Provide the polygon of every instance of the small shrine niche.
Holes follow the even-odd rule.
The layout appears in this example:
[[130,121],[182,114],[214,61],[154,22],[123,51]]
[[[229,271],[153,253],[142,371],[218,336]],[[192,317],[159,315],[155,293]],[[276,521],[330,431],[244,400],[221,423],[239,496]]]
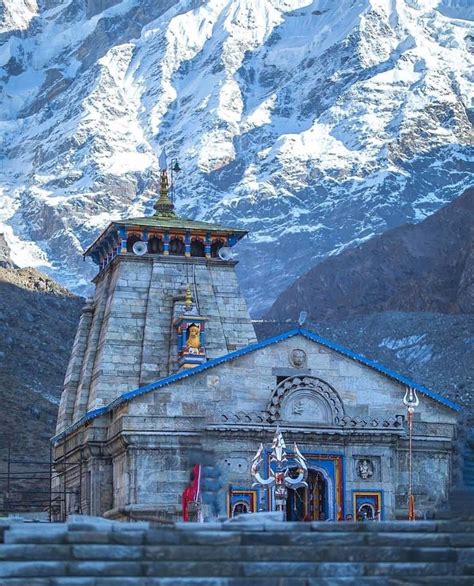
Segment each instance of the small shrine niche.
[[207,360],[205,346],[205,325],[207,318],[199,315],[197,310],[193,302],[190,287],[187,287],[184,306],[182,314],[177,317],[175,321],[175,325],[177,329],[178,364],[181,369],[194,367],[206,361]]

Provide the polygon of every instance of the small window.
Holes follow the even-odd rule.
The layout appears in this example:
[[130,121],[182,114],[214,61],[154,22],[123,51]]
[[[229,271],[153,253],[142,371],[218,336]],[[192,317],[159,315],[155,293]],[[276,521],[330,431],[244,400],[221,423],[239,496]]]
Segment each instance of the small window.
[[133,234],[129,236],[127,240],[127,252],[133,252],[133,246],[136,242],[140,241],[140,237],[138,235],[134,234]]
[[173,255],[184,255],[185,250],[185,246],[183,240],[179,238],[175,237],[170,240],[169,249],[170,254]]
[[204,257],[205,255],[205,247],[204,242],[198,239],[193,239],[191,242],[191,256],[200,257]]
[[163,252],[163,243],[162,239],[155,236],[154,236],[149,239],[148,246],[148,251],[153,254],[162,254]]
[[212,243],[211,248],[211,257],[216,258],[214,257],[218,257],[219,250],[224,246],[224,241],[222,240],[217,240]]

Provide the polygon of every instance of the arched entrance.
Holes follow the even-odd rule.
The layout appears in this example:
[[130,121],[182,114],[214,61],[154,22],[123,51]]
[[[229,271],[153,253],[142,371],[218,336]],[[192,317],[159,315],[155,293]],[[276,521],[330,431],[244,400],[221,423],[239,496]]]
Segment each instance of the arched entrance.
[[368,503],[367,503],[360,506],[357,512],[357,521],[371,520],[371,521],[376,519],[376,511],[373,505]]
[[326,480],[321,472],[314,470],[309,470],[307,480],[308,488],[289,489],[288,494],[286,510],[287,521],[309,521],[326,520],[328,517],[327,504],[328,489]]

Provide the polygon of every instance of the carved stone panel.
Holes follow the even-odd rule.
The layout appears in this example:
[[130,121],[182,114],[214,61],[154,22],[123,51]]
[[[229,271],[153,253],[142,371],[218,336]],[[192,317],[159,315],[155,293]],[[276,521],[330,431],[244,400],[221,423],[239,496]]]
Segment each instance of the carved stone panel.
[[354,457],[354,479],[358,481],[377,481],[381,480],[380,457],[378,456],[359,455]]
[[307,362],[307,357],[306,353],[303,349],[297,348],[290,351],[289,356],[289,361],[291,365],[295,368],[302,368],[306,366]]
[[289,421],[315,423],[332,423],[332,414],[326,401],[311,391],[303,389],[292,393],[284,400],[282,407],[280,419]]
[[271,419],[318,424],[338,424],[344,414],[343,404],[337,392],[325,382],[315,377],[305,376],[300,377],[296,376],[287,379],[278,385],[273,392],[267,409]]

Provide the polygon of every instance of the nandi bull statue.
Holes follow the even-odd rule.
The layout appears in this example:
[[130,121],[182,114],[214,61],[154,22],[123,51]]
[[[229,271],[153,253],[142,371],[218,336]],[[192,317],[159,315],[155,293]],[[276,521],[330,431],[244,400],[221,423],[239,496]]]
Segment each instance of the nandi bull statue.
[[[285,441],[278,427],[273,439],[270,456],[269,477],[265,479],[261,475],[260,471],[262,467],[263,459],[262,455],[264,450],[263,444],[261,444],[252,462],[251,469],[251,473],[252,477],[255,481],[253,486],[264,486],[269,488],[274,487],[274,491],[276,510],[282,511],[286,517],[286,502],[288,494],[288,488],[296,489],[302,487],[307,487],[306,479],[308,474],[306,461],[295,443],[292,458],[297,462],[297,467],[289,467]],[[291,476],[296,471],[296,477]]]

